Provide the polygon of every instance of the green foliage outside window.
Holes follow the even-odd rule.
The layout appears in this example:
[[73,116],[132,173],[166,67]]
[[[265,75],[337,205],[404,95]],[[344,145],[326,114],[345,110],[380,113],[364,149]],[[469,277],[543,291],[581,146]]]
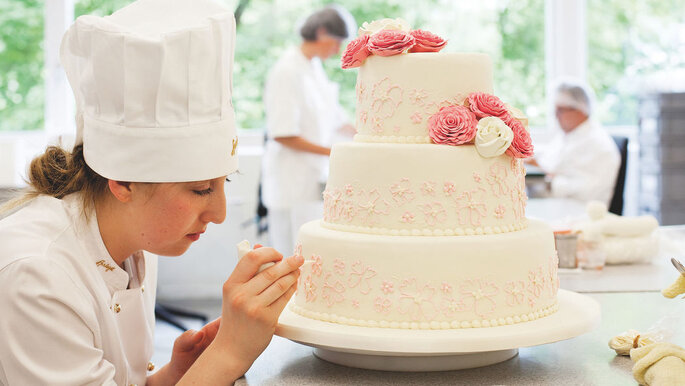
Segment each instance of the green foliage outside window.
[[[545,91],[544,66],[544,2],[538,0],[496,1],[490,4],[476,7],[448,0],[420,1],[387,1],[347,0],[338,2],[351,12],[358,24],[386,17],[392,18],[400,17],[408,21],[413,28],[423,28],[450,40],[443,52],[486,52],[493,59],[495,93],[505,101],[523,110],[529,115],[532,124],[544,124],[544,95]],[[310,13],[332,2],[307,0],[257,1],[252,0],[246,9],[237,30],[236,64],[234,78],[234,101],[239,125],[246,128],[261,128],[264,124],[264,112],[261,97],[264,85],[264,80],[269,69],[288,46],[298,44],[300,40],[296,30],[296,23]],[[325,61],[324,66],[330,79],[340,84],[340,99],[342,104],[350,113],[354,112],[356,100],[354,88],[357,70],[340,70],[340,55]]]
[[651,81],[654,74],[665,74],[676,70],[685,71],[685,4],[680,0],[588,0],[588,81],[597,94],[597,112],[603,124],[637,125],[639,97],[645,88],[660,87]]
[[37,0],[0,0],[0,131],[18,131],[39,129],[43,127],[44,105],[43,62],[42,42],[43,38],[43,1]]
[[[412,1],[392,0],[342,0],[338,2],[350,10],[359,24],[384,17],[403,17],[413,28],[423,28],[447,38],[449,42],[444,52],[486,52],[493,59],[495,93],[505,101],[523,110],[533,125],[545,125],[544,0],[493,0],[476,4],[449,0]],[[685,68],[685,54],[682,17],[685,7],[680,0],[588,0],[588,80],[598,94],[598,115],[605,124],[636,124],[637,99],[640,74]],[[264,113],[262,99],[265,78],[269,69],[288,46],[300,44],[295,24],[313,11],[331,2],[327,0],[221,0],[231,9],[241,8],[238,26],[234,73],[234,101],[239,126],[245,128],[264,128]],[[43,0],[0,0],[0,131],[41,129],[43,125],[44,93],[42,44],[43,34]],[[324,66],[330,78],[340,84],[340,102],[350,113],[354,112],[356,70],[340,70],[338,55],[325,62]],[[83,14],[106,15],[128,4],[132,0],[76,0],[74,12],[76,17]]]
[[[502,99],[528,112],[533,123],[543,121],[544,105],[543,2],[537,0],[495,1],[483,6],[465,6],[449,0],[438,0],[417,2],[393,0],[378,1],[360,0],[339,1],[353,14],[359,24],[384,17],[403,17],[415,28],[425,28],[450,40],[445,52],[479,51],[489,53],[494,61],[495,91]],[[331,2],[323,0],[221,0],[234,10],[240,5],[244,7],[239,19],[234,72],[234,101],[239,126],[245,128],[263,128],[264,114],[262,99],[265,78],[269,69],[288,47],[300,43],[296,23],[318,8]],[[13,96],[22,106],[10,105],[13,100],[4,93],[0,95],[0,105],[7,104],[5,109],[0,108],[0,130],[26,130],[42,128],[43,104],[42,54],[41,49],[43,16],[42,11],[43,2],[38,0],[0,0],[2,11],[12,7],[13,12],[0,12],[3,21],[0,34],[11,51],[0,51],[1,81],[6,85],[9,74],[16,73],[19,97]],[[340,98],[343,105],[351,114],[354,110],[355,98],[354,87],[357,71],[340,69],[338,56],[323,63],[331,80],[340,83]],[[127,4],[132,0],[77,0],[75,4],[74,17],[84,14],[106,15]],[[5,70],[9,65],[14,72]]]

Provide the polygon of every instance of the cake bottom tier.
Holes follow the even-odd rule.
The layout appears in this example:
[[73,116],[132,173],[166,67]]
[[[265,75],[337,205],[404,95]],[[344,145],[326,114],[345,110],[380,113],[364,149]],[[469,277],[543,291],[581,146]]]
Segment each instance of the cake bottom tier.
[[306,317],[343,324],[373,327],[425,329],[472,328],[496,326],[524,322],[546,316],[556,311],[558,286],[557,261],[552,231],[545,223],[531,219],[528,228],[515,232],[493,235],[461,236],[382,236],[344,232],[323,228],[319,220],[307,223],[300,228],[296,253],[301,253],[307,261],[302,270],[292,310]]

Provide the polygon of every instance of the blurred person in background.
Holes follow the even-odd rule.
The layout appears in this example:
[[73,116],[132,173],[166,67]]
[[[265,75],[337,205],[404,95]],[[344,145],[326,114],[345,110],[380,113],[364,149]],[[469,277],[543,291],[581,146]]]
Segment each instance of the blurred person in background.
[[319,10],[308,16],[299,31],[302,40],[300,44],[287,50],[272,67],[267,78],[264,98],[267,126],[267,140],[263,163],[261,200],[268,209],[269,242],[276,249],[282,251],[292,251],[299,227],[306,222],[322,216],[321,205],[323,187],[326,176],[331,137],[338,131],[350,135],[355,132],[338,100],[338,85],[329,80],[322,66],[322,62],[339,53],[343,41],[351,37],[356,29],[354,19],[344,8],[333,5]]
[[573,199],[585,202],[595,200],[610,204],[620,164],[620,154],[615,142],[599,123],[592,117],[594,96],[590,88],[577,80],[564,80],[557,85],[554,96],[555,104],[555,114],[561,131],[547,144],[536,147],[536,152],[534,158],[529,159],[529,163],[540,168],[545,173],[548,195],[552,197]]

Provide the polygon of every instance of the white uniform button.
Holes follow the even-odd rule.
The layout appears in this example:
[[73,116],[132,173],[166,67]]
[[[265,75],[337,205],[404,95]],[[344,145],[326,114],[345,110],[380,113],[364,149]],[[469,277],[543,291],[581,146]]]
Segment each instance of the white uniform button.
[[119,313],[121,311],[121,307],[118,303],[114,305],[114,308],[113,308],[116,313]]
[[141,292],[145,292],[145,288],[144,285],[141,285]]
[[155,366],[152,362],[148,362],[147,366],[147,370],[149,371],[153,371],[155,367]]

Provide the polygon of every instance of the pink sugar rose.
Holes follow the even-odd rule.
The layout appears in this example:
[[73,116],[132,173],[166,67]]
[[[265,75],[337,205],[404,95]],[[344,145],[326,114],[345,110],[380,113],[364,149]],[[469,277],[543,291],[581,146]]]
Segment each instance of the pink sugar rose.
[[498,117],[505,123],[509,121],[511,116],[505,104],[496,96],[481,92],[473,92],[468,97],[468,108],[475,113],[478,119],[490,116]]
[[512,129],[514,135],[513,140],[510,146],[505,152],[506,154],[516,158],[527,158],[533,156],[534,150],[530,135],[523,124],[518,120],[510,117],[509,121],[505,121],[508,126]]
[[414,46],[415,42],[415,38],[411,35],[403,31],[397,30],[382,30],[370,36],[368,43],[368,49],[372,54],[380,56],[391,56],[400,54]]
[[430,138],[437,144],[459,145],[467,143],[473,140],[476,134],[477,122],[476,115],[463,106],[448,106],[442,108],[436,113],[431,116],[428,121],[428,130]]
[[369,35],[362,35],[350,42],[347,46],[342,58],[342,68],[345,69],[359,67],[363,64],[364,60],[371,54],[369,50],[367,45],[369,40]]
[[444,48],[447,42],[447,41],[436,35],[430,32],[421,30],[414,30],[409,33],[415,38],[416,44],[408,52],[437,52]]

